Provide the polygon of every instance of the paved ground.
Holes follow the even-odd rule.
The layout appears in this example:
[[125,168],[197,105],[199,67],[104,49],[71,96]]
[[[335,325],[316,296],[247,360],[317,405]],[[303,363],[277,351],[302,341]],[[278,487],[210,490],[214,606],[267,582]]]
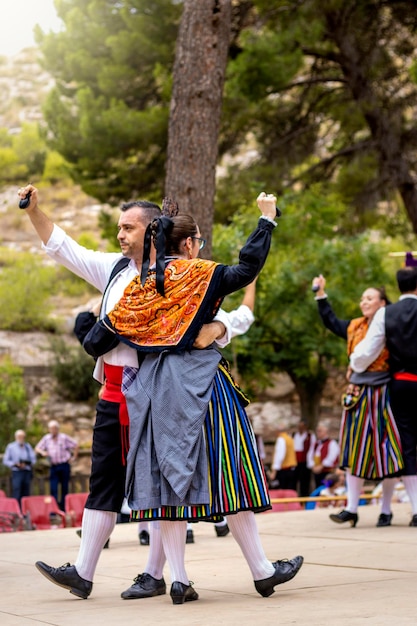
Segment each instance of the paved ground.
[[[138,546],[135,524],[119,524],[112,535],[110,549],[103,551],[96,574],[93,592],[88,600],[81,600],[49,582],[38,573],[33,564],[38,559],[56,566],[75,559],[79,541],[73,529],[25,532],[0,535],[0,625],[5,626],[116,626],[130,624],[209,626],[257,625],[338,626],[376,625],[415,626],[417,622],[416,598],[417,568],[417,528],[408,527],[411,514],[409,504],[395,504],[393,526],[386,528],[374,528],[379,511],[375,504],[360,508],[360,519],[357,528],[336,525],[328,519],[329,509],[263,514],[256,516],[267,555],[273,560],[302,554],[305,558],[304,566],[295,579],[279,587],[270,598],[263,598],[256,593],[247,567],[232,536],[217,539],[212,525],[203,523],[194,526],[195,544],[186,546],[187,570],[200,596],[200,601],[173,606],[169,595],[149,599],[127,601],[120,599],[120,592],[130,586],[132,579],[143,570],[149,548]],[[169,580],[167,569],[164,576]]]

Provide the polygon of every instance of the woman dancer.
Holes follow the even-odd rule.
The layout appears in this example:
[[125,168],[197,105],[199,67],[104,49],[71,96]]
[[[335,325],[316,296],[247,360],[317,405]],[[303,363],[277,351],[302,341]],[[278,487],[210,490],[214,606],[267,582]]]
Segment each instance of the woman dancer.
[[169,563],[172,581],[171,594],[174,605],[199,598],[190,584],[184,563],[186,524],[187,520],[216,519],[227,514],[229,526],[249,565],[257,592],[266,597],[272,594],[275,586],[294,577],[302,565],[302,557],[272,563],[265,557],[253,514],[270,508],[267,484],[252,428],[243,407],[245,400],[221,360],[221,355],[215,349],[193,350],[192,345],[201,323],[209,322],[224,296],[245,286],[257,276],[267,257],[276,213],[274,196],[261,194],[257,201],[262,214],[257,227],[241,251],[238,266],[225,266],[196,258],[203,242],[197,225],[191,217],[174,214],[171,218],[163,217],[154,222],[151,229],[157,253],[157,264],[146,280],[132,282],[116,307],[92,332],[84,344],[88,352],[96,354],[97,336],[106,326],[117,332],[117,338],[138,349],[141,363],[137,372],[125,371],[125,393],[130,420],[130,447],[128,459],[127,484],[129,503],[140,519],[158,520],[164,549]]
[[[365,479],[377,480],[383,479],[383,494],[381,510],[377,523],[378,527],[392,525],[391,500],[397,479],[392,477],[398,474],[403,467],[403,462],[399,435],[390,406],[388,386],[389,379],[388,366],[388,352],[385,348],[364,373],[360,374],[348,371],[349,386],[343,400],[344,404],[340,430],[340,467],[346,470],[347,494],[348,498],[346,508],[339,513],[330,515],[330,519],[337,523],[349,522],[354,527],[358,520],[357,510],[362,489]],[[362,317],[349,320],[338,319],[329,304],[325,290],[326,280],[321,274],[313,279],[313,287],[317,289],[316,297],[320,315],[325,326],[335,334],[347,340],[347,349],[349,357],[357,344],[364,338],[376,311],[389,303],[383,289],[369,288],[363,292],[360,302]]]

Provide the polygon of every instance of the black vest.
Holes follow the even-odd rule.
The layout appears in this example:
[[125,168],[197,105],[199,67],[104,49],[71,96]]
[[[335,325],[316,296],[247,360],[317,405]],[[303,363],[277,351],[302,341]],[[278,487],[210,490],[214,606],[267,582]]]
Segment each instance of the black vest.
[[386,345],[389,351],[389,364],[391,373],[402,372],[417,374],[417,299],[407,297],[394,304],[387,306],[385,310],[385,323]]

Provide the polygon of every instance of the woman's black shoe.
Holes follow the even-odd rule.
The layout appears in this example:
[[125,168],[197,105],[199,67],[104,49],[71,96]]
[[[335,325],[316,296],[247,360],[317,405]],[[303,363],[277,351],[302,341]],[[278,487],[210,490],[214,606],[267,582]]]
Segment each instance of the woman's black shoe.
[[174,581],[171,586],[170,595],[172,599],[173,604],[183,604],[184,602],[198,600],[199,597],[197,592],[192,587],[191,582],[188,586],[178,581]]
[[352,527],[355,527],[357,523],[358,519],[358,517],[357,513],[352,513],[346,510],[342,510],[340,513],[336,514],[330,514],[330,519],[335,522],[341,524],[346,522],[350,522]]
[[148,531],[144,530],[142,530],[139,534],[139,541],[140,545],[143,545],[148,546],[150,543],[150,537]]
[[379,516],[376,526],[378,527],[382,527],[391,526],[391,521],[393,517],[393,513],[387,514],[381,513]]
[[304,560],[302,556],[297,556],[290,560],[286,559],[277,561],[272,564],[274,566],[275,572],[273,576],[265,579],[254,581],[255,587],[259,594],[264,597],[268,597],[274,593],[274,588],[276,585],[284,583],[292,579],[299,572]]

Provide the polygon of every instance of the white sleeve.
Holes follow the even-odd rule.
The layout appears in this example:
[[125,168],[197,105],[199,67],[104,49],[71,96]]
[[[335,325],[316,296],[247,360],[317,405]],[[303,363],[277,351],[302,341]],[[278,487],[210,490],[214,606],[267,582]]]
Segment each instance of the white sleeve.
[[106,287],[112,268],[121,257],[121,253],[107,253],[98,251],[90,250],[80,245],[68,235],[59,226],[55,225],[47,244],[42,244],[42,247],[51,258],[91,284],[102,292]]
[[222,348],[229,344],[232,338],[245,333],[249,329],[255,318],[250,308],[245,305],[240,305],[238,308],[228,313],[222,309],[219,310],[214,319],[223,323],[226,329],[226,331],[222,338],[216,340],[217,345]]
[[331,440],[328,447],[328,452],[326,456],[322,461],[322,465],[325,467],[332,467],[338,464],[340,449],[339,445],[336,440]]
[[307,456],[306,461],[307,467],[310,469],[314,467],[314,458],[315,446],[315,442],[314,440],[314,444],[312,444],[307,452]]
[[275,445],[273,462],[272,465],[272,469],[276,470],[280,470],[282,468],[282,464],[285,457],[286,451],[286,445],[285,441],[282,437],[278,437]]
[[378,357],[385,345],[385,307],[383,307],[376,312],[365,337],[361,342],[357,344],[354,350],[350,356],[350,367],[356,372],[364,372],[369,366]]

